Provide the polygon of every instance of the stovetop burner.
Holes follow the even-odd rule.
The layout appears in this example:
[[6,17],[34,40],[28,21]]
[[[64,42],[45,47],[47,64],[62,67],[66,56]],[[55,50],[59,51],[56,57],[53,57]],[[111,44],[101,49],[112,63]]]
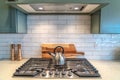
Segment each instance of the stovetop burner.
[[22,76],[41,78],[73,78],[88,77],[100,77],[100,74],[99,74],[97,69],[91,64],[90,63],[87,59],[83,58],[70,58],[66,59],[66,64],[64,66],[60,66],[52,64],[52,60],[51,59],[35,58],[30,58],[28,61],[18,68],[14,74],[14,76]]

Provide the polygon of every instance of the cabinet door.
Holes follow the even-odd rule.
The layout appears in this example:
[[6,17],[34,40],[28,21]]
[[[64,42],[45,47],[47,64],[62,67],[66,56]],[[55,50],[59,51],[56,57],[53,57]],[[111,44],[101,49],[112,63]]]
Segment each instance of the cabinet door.
[[11,15],[11,7],[9,7],[9,6],[5,4],[5,0],[0,0],[0,33],[10,33],[11,32],[10,27],[11,29],[11,23],[10,19]]
[[27,15],[19,11],[17,11],[17,33],[27,33]]
[[8,6],[5,2],[7,0],[0,0],[0,33],[26,33],[27,31],[27,15],[19,11],[12,7]]
[[91,15],[91,33],[96,34],[100,33],[100,12],[102,11],[98,11],[94,13]]

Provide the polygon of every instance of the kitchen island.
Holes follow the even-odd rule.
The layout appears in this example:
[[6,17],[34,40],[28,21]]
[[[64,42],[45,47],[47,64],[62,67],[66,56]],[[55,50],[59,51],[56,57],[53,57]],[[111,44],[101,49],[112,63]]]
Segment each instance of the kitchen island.
[[[120,61],[112,61],[98,60],[89,60],[97,69],[101,75],[101,78],[80,78],[79,80],[119,80],[120,78]],[[24,59],[21,61],[16,61],[4,60],[0,60],[0,65],[1,63],[0,68],[0,80],[45,80],[43,79],[31,77],[13,77],[13,74],[17,68],[27,61],[29,59]],[[73,80],[77,80],[79,79],[70,79]],[[68,79],[63,79],[66,80]]]

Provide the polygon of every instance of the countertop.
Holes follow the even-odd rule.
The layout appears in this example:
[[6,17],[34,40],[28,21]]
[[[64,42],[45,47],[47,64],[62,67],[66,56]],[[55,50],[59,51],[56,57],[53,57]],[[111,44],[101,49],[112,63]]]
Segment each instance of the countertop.
[[[120,80],[120,61],[112,61],[98,60],[89,60],[97,69],[101,75],[101,78],[86,78],[74,79],[70,79],[73,80]],[[18,67],[28,60],[29,59],[24,59],[21,61],[16,61],[4,60],[0,60],[0,80],[45,80],[43,79],[36,78],[30,77],[32,78],[22,77],[13,77],[13,74]],[[69,80],[67,79],[61,79],[64,80]]]

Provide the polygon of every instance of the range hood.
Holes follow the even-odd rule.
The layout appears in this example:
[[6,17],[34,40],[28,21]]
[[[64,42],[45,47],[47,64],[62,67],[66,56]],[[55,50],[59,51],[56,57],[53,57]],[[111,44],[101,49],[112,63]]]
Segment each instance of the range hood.
[[92,13],[96,11],[101,9],[105,4],[101,3],[85,3],[87,4],[83,3],[34,3],[36,2],[32,3],[22,3],[11,1],[13,2],[7,1],[6,3],[20,10],[21,11],[25,12],[26,13],[86,13],[84,14],[88,13]]
[[89,13],[93,11],[99,7],[101,5],[99,4],[56,4],[58,3],[54,4],[49,4],[44,3],[40,4],[17,4],[18,7],[24,10],[29,13]]

